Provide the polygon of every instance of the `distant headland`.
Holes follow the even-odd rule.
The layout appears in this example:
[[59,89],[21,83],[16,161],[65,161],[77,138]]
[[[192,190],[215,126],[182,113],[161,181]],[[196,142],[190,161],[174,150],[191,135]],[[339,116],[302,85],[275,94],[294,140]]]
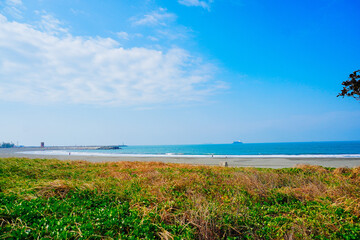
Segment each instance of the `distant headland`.
[[40,147],[40,148],[48,150],[111,150],[122,149],[122,147],[127,147],[127,145],[108,145],[104,146],[46,146]]

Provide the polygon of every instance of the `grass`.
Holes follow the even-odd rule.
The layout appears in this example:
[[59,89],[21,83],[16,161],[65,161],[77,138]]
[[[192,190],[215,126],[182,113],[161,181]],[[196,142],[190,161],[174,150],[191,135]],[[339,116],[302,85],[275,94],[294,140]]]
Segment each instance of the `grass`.
[[152,162],[91,163],[83,161],[63,161],[48,159],[29,159],[9,158],[0,160],[0,239],[193,239],[360,239],[360,168],[325,168],[316,166],[300,165],[294,168],[280,169],[232,168],[198,166]]

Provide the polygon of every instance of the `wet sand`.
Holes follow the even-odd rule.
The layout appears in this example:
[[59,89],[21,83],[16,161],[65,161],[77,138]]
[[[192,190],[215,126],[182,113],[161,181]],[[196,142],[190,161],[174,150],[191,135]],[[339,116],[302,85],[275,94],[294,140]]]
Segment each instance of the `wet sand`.
[[[276,157],[272,158],[241,158],[209,157],[187,157],[175,156],[157,157],[117,156],[114,157],[110,156],[86,156],[64,155],[36,155],[25,152],[30,151],[39,151],[39,148],[23,148],[19,149],[0,149],[0,158],[17,157],[34,159],[35,158],[48,159],[71,160],[85,160],[91,162],[106,162],[129,161],[159,162],[192,164],[197,165],[209,165],[218,166],[222,162],[226,161],[229,167],[249,167],[272,168],[286,168],[293,167],[298,164],[320,165],[326,167],[355,167],[360,166],[360,158],[285,158]],[[26,153],[19,153],[24,152]]]

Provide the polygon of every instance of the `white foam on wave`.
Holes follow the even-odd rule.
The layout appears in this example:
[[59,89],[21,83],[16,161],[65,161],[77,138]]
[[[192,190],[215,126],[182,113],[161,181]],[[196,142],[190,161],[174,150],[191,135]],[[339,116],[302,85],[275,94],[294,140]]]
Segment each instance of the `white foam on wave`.
[[[186,158],[208,158],[213,156],[211,154],[207,155],[186,155],[174,153],[158,154],[129,154],[111,153],[89,152],[63,151],[65,150],[46,150],[42,151],[32,151],[18,152],[24,154],[45,155],[49,155],[60,156],[69,155],[69,153],[74,156],[95,156],[102,157],[100,156],[107,157],[168,157],[173,158],[177,157]],[[360,158],[360,154],[310,154],[288,155],[284,155],[278,154],[280,155],[213,155],[214,158]]]

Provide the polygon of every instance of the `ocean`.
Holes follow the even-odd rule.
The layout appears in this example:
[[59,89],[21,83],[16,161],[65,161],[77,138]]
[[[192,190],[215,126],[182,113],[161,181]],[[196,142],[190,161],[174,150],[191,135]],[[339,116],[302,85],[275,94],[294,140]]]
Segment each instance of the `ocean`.
[[169,157],[174,157],[178,156],[187,157],[207,157],[211,156],[226,157],[242,157],[246,158],[257,157],[285,157],[289,158],[294,157],[317,158],[360,158],[360,141],[348,141],[346,142],[302,142],[280,143],[257,143],[223,144],[209,144],[187,145],[179,145],[129,146],[114,150],[59,150],[37,151],[33,152],[34,154],[55,155],[68,155],[70,151],[72,155],[95,156],[146,156]]

